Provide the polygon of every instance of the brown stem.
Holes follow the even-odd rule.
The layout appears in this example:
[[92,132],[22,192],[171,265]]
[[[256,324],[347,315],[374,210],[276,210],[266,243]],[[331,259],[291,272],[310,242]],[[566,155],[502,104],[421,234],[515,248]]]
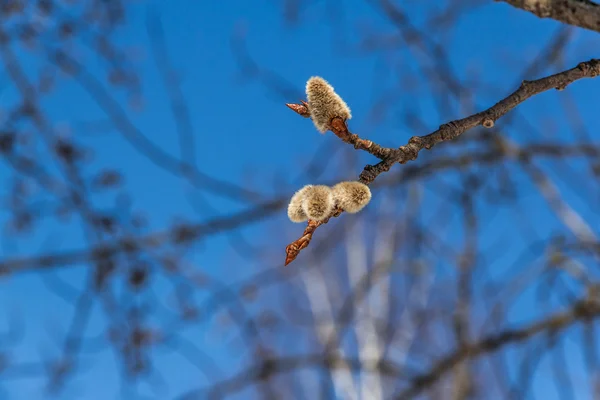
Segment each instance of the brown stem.
[[[577,80],[584,78],[591,78],[600,75],[600,59],[593,59],[589,61],[579,63],[576,67],[541,79],[530,81],[523,81],[518,89],[491,107],[485,110],[462,119],[452,121],[442,125],[439,129],[425,136],[414,136],[410,138],[407,144],[396,149],[386,148],[368,140],[361,139],[358,135],[350,133],[344,121],[335,117],[331,122],[331,131],[344,142],[352,145],[357,149],[363,150],[368,152],[381,160],[378,164],[365,166],[359,177],[359,181],[368,185],[376,179],[381,173],[386,172],[396,163],[402,164],[416,159],[420,151],[424,149],[430,149],[437,144],[457,138],[465,132],[480,125],[487,127],[493,126],[494,122],[503,116],[530,97],[551,89],[563,90],[570,84]],[[291,263],[298,255],[301,250],[307,247],[316,229],[329,221],[329,218],[321,222],[309,221],[302,237],[293,242],[286,247],[286,256],[285,265]],[[304,117],[309,117],[310,113],[307,103],[302,100],[302,104],[287,104],[288,107]],[[331,217],[338,217],[342,211],[338,209]]]

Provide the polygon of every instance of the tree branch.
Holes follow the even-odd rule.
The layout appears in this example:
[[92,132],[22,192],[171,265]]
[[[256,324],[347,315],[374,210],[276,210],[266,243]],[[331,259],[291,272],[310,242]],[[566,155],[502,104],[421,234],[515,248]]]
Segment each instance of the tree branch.
[[541,18],[549,18],[567,24],[595,31],[600,33],[600,4],[587,0],[494,0],[497,1],[502,1],[511,5],[529,12]]
[[[541,321],[532,323],[520,329],[508,329],[498,333],[487,336],[474,343],[465,345],[435,363],[428,372],[416,376],[410,379],[411,385],[394,398],[399,399],[410,399],[418,395],[421,391],[440,379],[457,364],[467,359],[477,357],[488,353],[492,353],[509,344],[522,342],[542,333],[557,334],[578,322],[585,321],[595,318],[600,314],[600,304],[593,300],[585,298],[575,303],[568,311],[556,313]],[[348,366],[355,371],[360,371],[362,367],[361,360],[354,358],[344,358],[331,354],[309,354],[307,355],[265,359],[258,362],[229,379],[218,383],[208,389],[191,391],[181,399],[201,398],[223,398],[226,394],[230,394],[240,391],[253,384],[266,381],[277,375],[301,368],[320,366],[326,369],[335,369]],[[375,370],[383,376],[398,378],[405,378],[402,367],[389,360],[380,359],[374,361]]]
[[534,323],[521,329],[503,331],[486,337],[477,342],[459,349],[435,363],[429,371],[413,378],[411,386],[394,397],[398,400],[415,398],[423,390],[438,380],[460,362],[468,358],[473,358],[486,353],[491,353],[508,344],[521,342],[527,340],[533,336],[545,332],[555,335],[579,321],[586,321],[596,317],[600,314],[600,305],[592,300],[584,299],[574,304],[570,310],[555,314],[542,321]]
[[[312,354],[306,355],[264,359],[229,379],[216,384],[208,390],[202,390],[191,392],[181,397],[181,399],[204,398],[214,399],[215,398],[223,398],[227,395],[240,391],[250,385],[256,383],[269,380],[275,376],[297,369],[319,366],[328,370],[334,370],[348,366],[354,371],[360,371],[363,367],[360,360],[356,358],[344,358],[332,355]],[[403,376],[401,368],[390,360],[374,360],[373,364],[378,373],[384,376],[398,378]]]
[[[374,143],[360,138],[356,135],[349,132],[346,125],[343,121],[334,119],[331,124],[334,133],[345,142],[353,145],[357,149],[364,150],[383,160],[377,164],[365,166],[359,177],[359,181],[367,185],[373,182],[381,173],[386,172],[396,163],[402,164],[416,159],[420,151],[424,149],[429,149],[442,142],[455,139],[468,130],[481,125],[487,128],[493,127],[496,120],[503,116],[530,97],[551,89],[562,90],[575,81],[584,78],[591,78],[600,75],[600,59],[593,59],[586,62],[579,63],[576,67],[541,79],[530,81],[523,81],[520,87],[507,97],[485,110],[462,119],[449,122],[440,126],[438,130],[424,136],[413,136],[407,144],[396,149],[385,148]],[[299,252],[308,246],[316,229],[330,220],[328,218],[322,221],[309,221],[301,237],[287,246],[285,265],[289,264],[298,257]],[[305,118],[310,115],[305,102],[301,104],[287,104],[287,106]],[[336,208],[330,218],[339,216],[343,211]]]
[[136,253],[149,248],[155,248],[169,244],[180,245],[188,243],[210,235],[234,229],[240,226],[261,221],[268,216],[282,209],[285,204],[285,199],[275,199],[271,201],[262,203],[257,206],[226,216],[214,218],[203,222],[178,225],[169,230],[159,231],[140,237],[123,237],[117,240],[105,243],[86,249],[73,250],[50,254],[20,258],[0,260],[0,276],[36,269],[44,269],[74,264],[91,262],[95,263],[108,260],[122,253]]

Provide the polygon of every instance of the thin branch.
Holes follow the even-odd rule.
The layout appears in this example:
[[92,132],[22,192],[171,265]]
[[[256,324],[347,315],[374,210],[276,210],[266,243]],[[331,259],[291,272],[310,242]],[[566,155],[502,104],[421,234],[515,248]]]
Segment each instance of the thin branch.
[[154,59],[170,98],[170,103],[171,109],[177,128],[181,151],[182,161],[196,168],[196,162],[194,130],[191,118],[191,114],[174,71],[170,64],[170,60],[166,44],[164,29],[159,14],[151,7],[147,14],[146,28],[151,41],[151,48]]
[[[463,346],[451,354],[437,361],[430,370],[411,379],[411,385],[394,398],[401,399],[413,398],[426,388],[438,380],[456,365],[466,359],[493,352],[509,344],[522,342],[542,333],[556,334],[566,329],[577,322],[590,320],[600,314],[600,304],[593,301],[584,299],[576,303],[567,311],[556,313],[541,321],[533,323],[521,329],[508,329],[498,333],[490,335],[470,345]],[[252,384],[269,380],[274,376],[298,369],[320,365],[328,369],[334,369],[349,365],[354,370],[361,370],[362,366],[361,360],[349,358],[343,359],[332,354],[310,354],[309,355],[275,358],[266,358],[246,369],[230,379],[219,383],[209,389],[209,395],[200,398],[222,398],[226,394],[240,391]],[[375,364],[378,372],[383,375],[398,378],[403,378],[402,368],[388,360],[377,360]],[[199,398],[206,391],[199,390],[183,395],[183,399]]]
[[[465,132],[480,125],[491,129],[496,121],[523,102],[533,96],[551,89],[562,90],[575,81],[584,78],[591,78],[600,75],[600,59],[593,59],[586,62],[582,62],[573,68],[554,75],[531,81],[523,81],[519,88],[507,97],[485,110],[462,119],[449,122],[440,126],[438,130],[424,136],[412,136],[407,144],[396,149],[385,148],[370,141],[364,140],[349,132],[344,121],[335,118],[331,123],[334,134],[342,139],[345,143],[353,144],[355,148],[364,150],[382,159],[377,165],[366,165],[359,177],[359,181],[368,185],[374,181],[379,175],[390,170],[394,164],[399,163],[403,164],[416,159],[420,151],[424,149],[430,149],[437,144],[457,138]],[[316,229],[320,226],[327,223],[331,217],[338,217],[343,211],[337,208],[330,217],[322,221],[309,221],[306,228],[301,237],[287,246],[285,264],[287,265],[296,259],[301,250],[308,246]],[[287,104],[291,109],[305,117],[309,115],[304,102],[300,104]]]
[[[327,369],[344,368],[349,365],[354,371],[360,371],[362,367],[361,361],[356,358],[343,358],[332,355],[326,356],[319,354],[309,354],[305,355],[286,357],[265,359],[259,362],[229,379],[221,382],[211,387],[207,396],[202,396],[204,391],[200,390],[189,393],[181,397],[181,399],[188,399],[199,398],[206,399],[223,398],[228,393],[233,393],[241,390],[251,384],[268,380],[274,376],[298,369],[317,366],[322,366]],[[378,372],[383,375],[397,378],[402,376],[401,368],[390,360],[375,360],[374,363]]]
[[545,332],[552,334],[556,334],[577,322],[590,320],[600,314],[600,304],[587,300],[583,300],[574,304],[570,310],[554,314],[546,319],[529,325],[521,329],[507,330],[486,337],[471,345],[460,348],[451,354],[441,359],[432,366],[429,371],[412,379],[412,385],[399,394],[395,399],[411,399],[418,395],[421,391],[440,379],[443,375],[463,360],[476,357],[487,353],[491,353],[509,344],[525,341],[535,335]]
[[66,73],[70,74],[81,87],[86,90],[122,134],[127,141],[156,165],[174,175],[184,177],[194,186],[212,190],[215,193],[237,201],[249,199],[254,202],[262,198],[261,194],[255,192],[226,181],[215,178],[199,170],[194,166],[185,161],[171,155],[155,144],[149,139],[135,126],[119,103],[113,98],[100,81],[88,72],[82,64],[63,51],[55,51],[48,54],[49,60],[59,67]]
[[286,200],[276,199],[273,201],[267,202],[231,215],[215,218],[202,223],[179,225],[169,230],[156,232],[139,238],[125,237],[111,243],[107,243],[90,248],[16,259],[11,259],[0,261],[0,275],[37,269],[43,269],[109,259],[123,252],[136,252],[169,244],[185,244],[210,235],[237,228],[240,226],[263,220],[270,215],[282,209]]
[[[331,123],[332,132],[344,142],[353,145],[355,149],[366,151],[378,158],[382,160],[386,160],[395,149],[383,147],[369,140],[361,139],[358,135],[350,133],[345,122],[339,118],[334,118]],[[304,101],[299,104],[289,103],[285,105],[305,118],[310,117],[310,112],[308,108],[308,104]]]

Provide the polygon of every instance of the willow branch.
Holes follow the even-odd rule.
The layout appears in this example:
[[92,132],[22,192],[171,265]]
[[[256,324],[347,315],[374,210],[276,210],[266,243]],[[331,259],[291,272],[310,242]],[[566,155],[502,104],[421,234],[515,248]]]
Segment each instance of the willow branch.
[[495,0],[502,1],[509,4],[514,7],[530,12],[540,18],[549,18],[570,25],[598,32],[600,32],[600,4],[587,0],[547,0],[543,1],[537,0]]
[[[440,126],[438,130],[424,136],[414,136],[410,138],[407,144],[396,149],[386,148],[367,140],[362,139],[357,135],[350,133],[344,121],[338,118],[331,121],[332,132],[346,143],[351,144],[357,149],[364,150],[382,160],[378,164],[365,166],[359,177],[359,181],[367,185],[371,183],[381,174],[390,170],[393,165],[397,163],[403,164],[416,159],[420,151],[424,149],[430,149],[437,144],[457,138],[465,132],[480,125],[489,128],[493,127],[497,120],[528,99],[538,94],[552,89],[563,90],[572,83],[583,78],[591,78],[600,75],[600,59],[593,59],[586,62],[582,62],[573,68],[541,79],[530,81],[523,81],[518,89],[491,107],[485,110],[462,119],[452,121]],[[301,237],[287,246],[285,266],[296,259],[301,250],[308,246],[314,233],[318,227],[327,223],[331,217],[337,217],[343,212],[337,208],[330,218],[320,221],[310,221]],[[303,117],[311,116],[305,101],[300,104],[287,104],[287,106]]]

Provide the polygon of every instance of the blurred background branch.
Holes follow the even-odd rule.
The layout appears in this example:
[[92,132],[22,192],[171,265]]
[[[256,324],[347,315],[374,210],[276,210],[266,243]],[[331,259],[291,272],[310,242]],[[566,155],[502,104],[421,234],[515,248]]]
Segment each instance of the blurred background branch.
[[[598,75],[598,4],[588,1],[482,1],[403,2],[388,0],[309,0],[205,2],[173,2],[109,0],[0,0],[0,225],[0,398],[122,399],[461,399],[597,398],[600,394],[598,342],[600,147],[597,116],[598,79],[574,80]],[[291,266],[282,267],[282,248],[297,239],[303,227],[287,221],[285,208],[293,193],[305,184],[332,185],[360,177],[371,185],[372,200],[363,211],[330,219]],[[303,106],[305,82],[313,75],[325,77],[353,110],[348,129],[320,135],[308,120],[291,114],[285,103]]]

